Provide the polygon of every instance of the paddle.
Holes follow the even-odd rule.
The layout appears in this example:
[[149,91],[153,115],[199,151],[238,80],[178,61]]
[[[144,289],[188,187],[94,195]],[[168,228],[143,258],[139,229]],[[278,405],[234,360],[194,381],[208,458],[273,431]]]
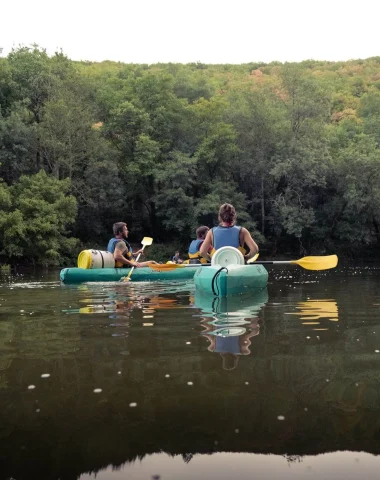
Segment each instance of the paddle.
[[[151,245],[153,242],[153,238],[149,237],[144,237],[141,242],[143,246],[142,251],[143,251],[145,247]],[[123,281],[127,282],[130,281],[130,280],[133,270],[136,268],[133,266],[130,271],[126,277],[124,277]],[[135,261],[138,262],[139,259],[142,253],[142,252],[137,256],[137,257]]]
[[[337,267],[338,257],[335,255],[330,255],[328,256],[314,256],[304,257],[298,260],[280,261],[256,261],[249,265],[267,265],[274,264],[272,265],[283,264],[295,264],[300,266],[305,269],[310,270],[325,270]],[[151,269],[155,270],[164,271],[168,271],[173,270],[179,268],[196,268],[209,266],[212,264],[202,264],[194,265],[190,264],[186,265],[180,264],[149,264],[148,265]]]
[[259,255],[259,253],[257,253],[253,256],[255,257],[250,258],[247,262],[247,264],[250,264],[256,261]]

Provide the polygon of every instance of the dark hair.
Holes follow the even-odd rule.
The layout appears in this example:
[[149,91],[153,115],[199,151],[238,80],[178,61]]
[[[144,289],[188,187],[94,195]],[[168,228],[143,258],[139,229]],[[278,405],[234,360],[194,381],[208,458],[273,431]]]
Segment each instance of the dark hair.
[[236,221],[236,217],[237,217],[235,209],[231,204],[226,203],[222,205],[221,206],[219,210],[219,219],[224,222],[233,225]]
[[115,236],[121,234],[123,230],[124,226],[128,225],[127,224],[123,222],[118,222],[113,224],[113,233]]
[[201,226],[196,229],[196,237],[199,238],[204,238],[209,230],[209,227],[205,226]]

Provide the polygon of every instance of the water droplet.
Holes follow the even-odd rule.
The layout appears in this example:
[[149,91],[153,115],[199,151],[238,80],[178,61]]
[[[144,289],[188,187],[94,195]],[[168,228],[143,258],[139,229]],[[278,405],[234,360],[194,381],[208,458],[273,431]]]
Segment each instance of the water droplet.
[[37,388],[34,386],[36,385],[29,385],[28,388],[30,390]]
[[95,393],[101,393],[102,391],[102,389],[98,388],[97,388],[92,391]]

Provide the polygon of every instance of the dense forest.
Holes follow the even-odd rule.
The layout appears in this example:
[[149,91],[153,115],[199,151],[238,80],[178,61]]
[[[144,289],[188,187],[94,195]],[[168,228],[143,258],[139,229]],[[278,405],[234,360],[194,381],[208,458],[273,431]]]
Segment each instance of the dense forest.
[[145,235],[153,236],[158,256],[157,245],[181,246],[184,252],[198,225],[216,225],[219,205],[227,201],[237,208],[239,222],[249,228],[264,254],[272,256],[289,253],[297,255],[335,253],[358,258],[377,254],[380,238],[380,57],[344,62],[307,61],[299,63],[252,63],[239,65],[171,64],[141,64],[74,62],[60,51],[51,57],[39,46],[16,48],[7,56],[0,59],[0,263],[71,264],[82,248],[98,247],[105,249],[115,221],[128,221],[132,241],[138,242]]

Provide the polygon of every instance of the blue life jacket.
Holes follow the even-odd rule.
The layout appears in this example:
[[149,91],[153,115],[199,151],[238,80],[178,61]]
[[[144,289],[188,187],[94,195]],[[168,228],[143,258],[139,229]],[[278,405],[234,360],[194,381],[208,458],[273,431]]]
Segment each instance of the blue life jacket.
[[[133,261],[132,249],[129,243],[123,238],[113,238],[108,242],[107,251],[113,253],[114,253],[116,245],[118,242],[123,241],[127,247],[127,251],[122,254],[127,258],[127,260]],[[123,267],[124,265],[119,262],[116,262],[115,266],[118,267]]]
[[223,226],[218,226],[213,228],[212,227],[213,237],[213,246],[215,250],[217,250],[222,247],[227,246],[238,248],[240,247],[240,232],[242,227],[238,226],[225,227]]
[[241,354],[241,348],[240,344],[239,339],[240,336],[235,336],[225,337],[216,335],[215,347],[214,352],[217,353],[224,353]]
[[189,254],[195,255],[193,254],[199,253],[200,247],[204,240],[196,239],[194,241],[193,239],[189,247]]
[[207,263],[207,260],[201,256],[200,252],[200,248],[202,244],[204,241],[204,239],[195,239],[194,241],[193,239],[189,247],[188,254],[190,261],[188,262],[192,264]]

